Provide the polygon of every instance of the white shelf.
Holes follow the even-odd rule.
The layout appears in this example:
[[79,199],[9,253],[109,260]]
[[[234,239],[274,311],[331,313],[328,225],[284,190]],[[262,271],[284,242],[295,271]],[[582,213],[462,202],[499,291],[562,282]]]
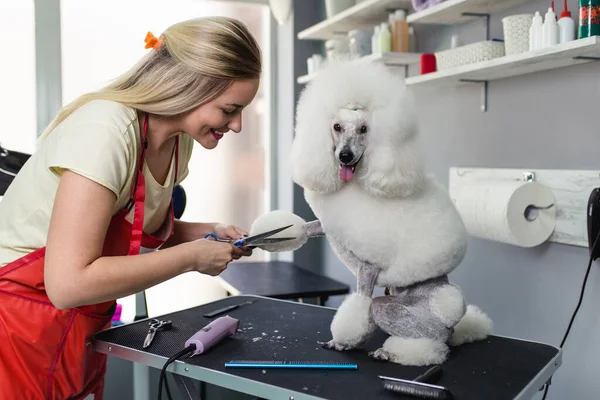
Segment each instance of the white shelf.
[[592,61],[588,59],[577,59],[577,57],[589,57],[600,59],[600,36],[594,36],[539,50],[506,56],[478,63],[466,65],[450,69],[412,77],[406,79],[406,85],[460,85],[461,80],[480,81],[484,82],[549,70],[575,65]]
[[[421,54],[419,53],[385,53],[383,54],[373,54],[359,58],[355,62],[380,62],[389,67],[399,67],[411,65],[419,63]],[[315,74],[300,76],[297,80],[297,84],[305,84],[313,78]]]
[[447,0],[422,11],[418,11],[407,16],[407,22],[410,24],[454,24],[463,23],[478,18],[478,16],[467,15],[463,15],[464,13],[485,14],[491,14],[509,9],[528,2],[532,0]]
[[326,40],[342,36],[346,36],[348,32],[354,29],[368,29],[379,23],[387,21],[388,14],[398,9],[412,10],[412,5],[411,0],[365,0],[331,17],[298,33],[298,39],[303,40],[309,39],[318,40]]

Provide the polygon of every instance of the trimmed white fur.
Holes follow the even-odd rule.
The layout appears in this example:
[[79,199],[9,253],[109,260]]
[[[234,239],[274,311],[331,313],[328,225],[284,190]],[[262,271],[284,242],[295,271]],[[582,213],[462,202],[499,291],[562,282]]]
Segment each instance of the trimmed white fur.
[[293,226],[269,237],[272,238],[295,237],[295,240],[281,242],[257,247],[266,251],[275,252],[280,252],[296,250],[300,247],[307,241],[307,237],[303,227],[306,221],[299,216],[290,212],[282,210],[273,210],[262,215],[253,222],[250,231],[250,235],[255,235],[292,224]]
[[457,286],[453,284],[448,284],[437,289],[432,295],[429,301],[431,310],[444,325],[448,327],[453,327],[458,323],[465,314],[466,310],[463,294]]
[[378,349],[370,354],[380,360],[386,360],[404,365],[417,366],[424,366],[443,363],[446,359],[449,351],[448,346],[441,342],[425,338],[402,338],[392,336],[385,341],[382,348]]
[[338,350],[356,347],[360,345],[365,337],[367,337],[375,331],[376,327],[371,317],[371,309],[372,298],[361,295],[357,293],[353,293],[348,295],[338,309],[331,323],[331,330],[333,338],[339,346]]
[[458,346],[462,344],[482,340],[492,333],[493,329],[493,321],[475,305],[468,305],[465,315],[454,328],[454,330],[449,343],[452,346]]

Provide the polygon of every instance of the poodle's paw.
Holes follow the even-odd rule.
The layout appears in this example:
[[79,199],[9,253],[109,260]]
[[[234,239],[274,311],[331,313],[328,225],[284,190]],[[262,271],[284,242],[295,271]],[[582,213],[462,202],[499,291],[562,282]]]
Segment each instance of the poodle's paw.
[[449,351],[447,345],[442,342],[427,338],[420,338],[416,339],[391,336],[384,342],[383,347],[369,353],[371,357],[378,360],[387,361],[400,364],[407,366],[424,366],[443,363],[446,359]]
[[391,357],[390,353],[384,349],[382,348],[377,349],[377,350],[369,352],[368,355],[373,358],[377,360],[384,361],[389,361]]
[[273,210],[258,217],[253,223],[250,230],[250,235],[255,235],[285,226],[292,225],[291,227],[269,237],[276,238],[292,237],[294,239],[271,244],[258,246],[261,249],[270,252],[279,252],[292,251],[296,250],[304,245],[308,239],[304,226],[306,221],[294,213],[282,210]]
[[353,349],[353,346],[346,344],[338,343],[333,339],[327,342],[319,342],[320,345],[325,348],[340,351],[350,350]]
[[340,345],[350,348],[358,347],[361,344],[375,331],[376,326],[372,318],[371,309],[372,298],[361,295],[357,293],[353,293],[346,298],[337,311],[333,319],[330,327],[334,342]]

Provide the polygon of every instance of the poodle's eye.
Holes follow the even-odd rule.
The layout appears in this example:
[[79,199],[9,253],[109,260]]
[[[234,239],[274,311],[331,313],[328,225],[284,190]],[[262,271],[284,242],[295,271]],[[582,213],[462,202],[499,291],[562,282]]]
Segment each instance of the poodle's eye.
[[367,128],[366,126],[362,126],[360,130],[361,133],[365,133],[367,132]]
[[340,124],[336,123],[333,128],[334,128],[334,130],[338,132],[341,131],[341,127]]

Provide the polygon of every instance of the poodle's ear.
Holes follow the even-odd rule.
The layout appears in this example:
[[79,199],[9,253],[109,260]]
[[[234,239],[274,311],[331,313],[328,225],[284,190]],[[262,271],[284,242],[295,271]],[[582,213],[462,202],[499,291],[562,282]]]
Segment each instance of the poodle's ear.
[[389,95],[385,104],[373,111],[371,123],[371,134],[363,159],[361,169],[358,174],[358,180],[364,189],[378,196],[391,197],[404,197],[412,194],[422,186],[424,178],[424,162],[418,138],[418,130],[412,95],[404,86],[403,82],[396,81],[389,89]]
[[295,135],[291,151],[292,177],[293,181],[305,189],[317,192],[330,192],[338,190],[341,186],[341,181],[338,177],[337,171],[339,167],[332,156],[334,143],[330,131],[330,125],[334,115],[324,109],[319,92],[323,90],[322,86],[308,84],[300,96],[296,112],[296,120]]

